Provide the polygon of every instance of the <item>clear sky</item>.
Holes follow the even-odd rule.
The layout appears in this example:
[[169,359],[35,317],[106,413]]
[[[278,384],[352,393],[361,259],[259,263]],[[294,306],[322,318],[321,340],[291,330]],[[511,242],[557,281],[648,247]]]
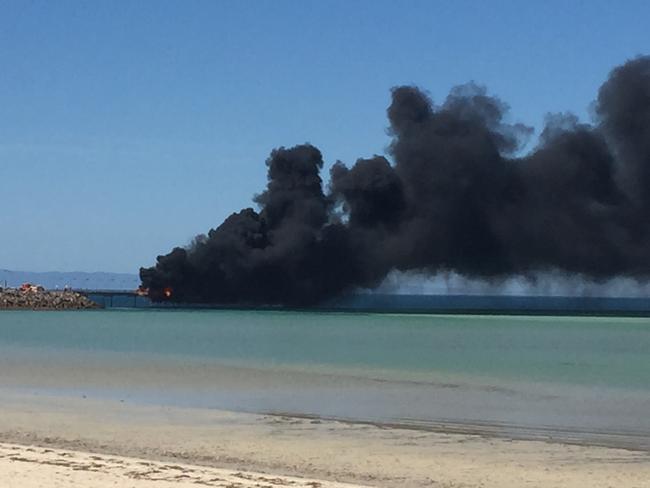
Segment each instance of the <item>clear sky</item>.
[[139,265],[152,265],[156,256],[219,224],[230,213],[251,204],[251,196],[265,186],[265,160],[272,148],[310,142],[321,148],[328,165],[339,159],[352,164],[356,158],[383,153],[389,140],[385,130],[390,87],[400,84],[416,84],[428,90],[435,102],[443,99],[451,86],[475,79],[511,105],[511,118],[540,128],[546,113],[570,110],[589,121],[589,105],[611,68],[633,56],[650,53],[650,1],[392,1],[109,1],[0,1],[0,268],[40,271],[64,270],[137,272]]

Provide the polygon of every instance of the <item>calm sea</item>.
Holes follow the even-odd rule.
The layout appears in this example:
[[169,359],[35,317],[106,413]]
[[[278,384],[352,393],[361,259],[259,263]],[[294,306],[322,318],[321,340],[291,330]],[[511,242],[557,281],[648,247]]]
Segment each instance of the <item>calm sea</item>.
[[592,440],[650,448],[650,319],[642,318],[455,316],[201,310],[112,310],[84,312],[45,312],[11,311],[0,313],[0,388],[52,394],[96,396],[130,401],[258,412],[273,412],[409,425],[422,428],[482,429],[500,434]]

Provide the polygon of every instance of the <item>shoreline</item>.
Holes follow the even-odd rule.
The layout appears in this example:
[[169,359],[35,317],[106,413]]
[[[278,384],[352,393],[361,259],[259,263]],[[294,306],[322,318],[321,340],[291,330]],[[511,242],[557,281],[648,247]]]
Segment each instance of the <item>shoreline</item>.
[[0,443],[93,453],[103,456],[120,456],[239,471],[249,471],[275,477],[291,476],[315,481],[325,488],[324,480],[387,488],[412,488],[424,486],[506,488],[519,488],[526,480],[526,487],[603,488],[611,486],[650,487],[650,452],[532,440],[516,440],[458,432],[446,433],[292,416],[251,414],[218,410],[142,405],[85,398],[68,398],[29,394],[3,394],[0,398]]
[[[4,396],[26,398],[35,398],[44,397],[54,401],[108,402],[140,408],[156,408],[172,410],[227,412],[233,415],[254,416],[282,420],[290,419],[301,422],[338,424],[353,427],[369,427],[384,430],[394,430],[426,434],[472,436],[509,442],[513,441],[538,442],[570,446],[593,447],[624,450],[650,454],[650,432],[634,430],[601,430],[566,426],[536,425],[529,425],[507,422],[467,419],[419,419],[413,418],[391,419],[379,419],[326,415],[296,411],[238,409],[173,403],[145,401],[131,399],[125,400],[113,395],[104,396],[88,390],[72,391],[58,391],[38,388],[14,387],[0,387],[0,398]],[[0,414],[2,409],[0,400]]]
[[309,421],[335,422],[343,424],[362,426],[369,426],[381,429],[392,429],[449,435],[462,435],[483,437],[489,439],[498,439],[508,441],[526,441],[586,447],[596,447],[625,450],[650,454],[650,438],[646,433],[626,432],[602,432],[584,429],[561,428],[549,426],[528,426],[490,422],[441,420],[437,421],[410,420],[404,419],[397,421],[381,421],[356,419],[289,412],[271,412],[256,413],[260,415],[281,418],[290,418]]
[[[650,398],[646,392],[624,388],[599,389],[592,386],[564,385],[539,382],[481,382],[479,378],[448,375],[404,378],[392,371],[341,370],[287,365],[269,366],[210,361],[204,358],[106,352],[70,352],[41,348],[0,348],[0,397],[24,394],[57,398],[78,398],[118,402],[122,400],[132,405],[207,410],[213,409],[249,414],[323,421],[425,432],[482,436],[503,439],[548,441],[575,445],[611,447],[650,452],[650,431],[645,414]],[[578,420],[576,413],[585,416],[588,420]],[[615,407],[617,416],[609,411]]]

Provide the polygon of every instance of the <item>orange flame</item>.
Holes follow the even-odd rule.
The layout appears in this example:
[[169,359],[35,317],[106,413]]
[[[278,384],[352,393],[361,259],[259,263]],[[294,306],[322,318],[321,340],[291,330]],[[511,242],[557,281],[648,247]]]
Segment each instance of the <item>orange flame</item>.
[[171,298],[172,294],[172,289],[169,287],[167,287],[163,289],[163,293],[166,298]]

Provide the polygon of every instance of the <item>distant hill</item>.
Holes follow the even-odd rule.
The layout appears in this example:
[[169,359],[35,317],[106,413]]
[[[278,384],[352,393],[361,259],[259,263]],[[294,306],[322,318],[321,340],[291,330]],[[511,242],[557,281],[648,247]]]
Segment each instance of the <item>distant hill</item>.
[[93,272],[29,272],[0,269],[0,286],[5,286],[5,282],[7,287],[16,287],[26,282],[43,285],[46,289],[61,289],[67,286],[77,289],[122,290],[132,290],[138,287],[140,283],[139,277],[135,274],[125,273]]

